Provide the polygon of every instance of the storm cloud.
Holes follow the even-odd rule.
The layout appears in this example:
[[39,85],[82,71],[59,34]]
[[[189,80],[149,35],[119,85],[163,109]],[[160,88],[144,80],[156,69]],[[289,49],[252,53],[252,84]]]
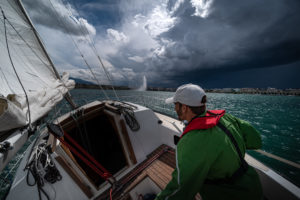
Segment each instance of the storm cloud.
[[38,24],[54,29],[64,32],[64,33],[78,36],[81,35],[96,34],[96,31],[94,27],[88,23],[86,19],[79,17],[79,14],[73,8],[69,3],[65,4],[58,0],[38,0],[40,1],[25,0],[24,3],[30,16],[34,23]]
[[[73,4],[66,4],[56,0],[57,8],[60,7],[58,17],[70,24],[68,30],[50,19],[56,15],[48,1],[35,1],[25,0],[27,6],[31,7],[30,14],[34,22],[49,29],[57,30],[77,36],[80,43],[80,35],[84,35],[80,30],[79,21],[84,22],[89,28],[99,53],[109,65],[110,71],[117,83],[128,84],[139,77],[146,76],[150,85],[174,86],[187,81],[202,82],[209,78],[216,79],[215,74],[227,74],[228,78],[235,76],[246,77],[244,73],[258,69],[261,74],[265,68],[270,74],[272,69],[280,73],[280,68],[287,73],[287,68],[294,70],[299,66],[300,38],[300,2],[296,0],[253,0],[249,1],[227,0],[141,0],[92,2],[77,1]],[[90,55],[86,42],[81,42],[86,54]],[[82,68],[82,63],[73,61],[74,68]],[[90,61],[96,65],[96,59],[89,57]],[[197,78],[197,75],[205,75],[207,78]],[[74,8],[80,8],[81,16]],[[219,87],[226,85],[223,79]],[[249,86],[257,85],[246,81]],[[60,60],[64,60],[63,51]],[[273,77],[269,77],[271,86]],[[299,80],[294,86],[299,87]],[[209,88],[219,84],[208,85]],[[125,74],[130,71],[131,77]],[[68,59],[64,59],[66,64]],[[268,85],[267,81],[264,85]]]

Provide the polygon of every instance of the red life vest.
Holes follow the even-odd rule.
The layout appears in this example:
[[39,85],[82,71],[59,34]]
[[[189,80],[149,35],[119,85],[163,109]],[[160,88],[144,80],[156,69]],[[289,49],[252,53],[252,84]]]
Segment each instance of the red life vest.
[[187,126],[184,130],[180,138],[181,138],[187,133],[190,131],[195,130],[204,129],[208,129],[213,127],[217,125],[221,117],[225,114],[225,110],[211,110],[207,111],[205,116],[194,118]]
[[218,123],[221,118],[225,114],[225,110],[210,110],[208,111],[207,111],[206,115],[202,117],[197,117],[193,119],[192,120],[187,126],[179,139],[183,137],[184,135],[193,130],[206,129],[208,129],[218,125],[220,127],[229,138],[233,144],[239,156],[241,163],[240,167],[229,177],[226,177],[217,179],[209,180],[211,179],[206,179],[203,184],[231,184],[235,182],[237,178],[238,178],[244,175],[247,171],[249,167],[242,154],[239,148],[237,143],[232,135],[232,134],[225,126],[220,123],[218,124]]

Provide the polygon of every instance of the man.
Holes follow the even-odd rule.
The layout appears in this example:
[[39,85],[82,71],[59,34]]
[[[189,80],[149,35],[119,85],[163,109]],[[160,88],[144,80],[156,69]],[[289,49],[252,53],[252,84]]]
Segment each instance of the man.
[[244,157],[246,149],[254,149],[261,148],[261,138],[259,132],[247,122],[228,114],[224,110],[206,111],[206,95],[203,89],[197,85],[187,84],[179,87],[173,97],[166,100],[167,103],[174,103],[176,111],[180,120],[187,120],[188,124],[185,128],[176,147],[176,168],[172,175],[172,179],[166,187],[156,198],[156,200],[192,200],[199,191],[203,200],[210,199],[228,199],[232,200],[237,199],[252,199],[263,199],[261,186],[258,175],[254,169],[245,162]]

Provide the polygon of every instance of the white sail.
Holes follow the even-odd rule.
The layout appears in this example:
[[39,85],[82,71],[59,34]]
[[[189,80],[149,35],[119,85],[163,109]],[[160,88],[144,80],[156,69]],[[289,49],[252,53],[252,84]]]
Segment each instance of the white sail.
[[[68,79],[68,74],[64,74],[62,78],[59,77],[36,32],[32,24],[24,10],[22,4],[17,0],[0,0],[1,11],[0,16],[0,131],[4,131],[26,125],[29,121],[34,122],[51,110],[63,97],[65,93],[75,85],[74,81]],[[29,118],[28,106],[24,89],[28,97],[31,118]],[[17,77],[19,75],[19,81]]]

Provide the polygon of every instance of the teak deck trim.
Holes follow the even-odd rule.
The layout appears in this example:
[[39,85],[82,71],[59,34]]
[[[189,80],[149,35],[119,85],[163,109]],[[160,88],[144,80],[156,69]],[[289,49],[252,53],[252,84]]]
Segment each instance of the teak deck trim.
[[89,186],[84,183],[74,170],[73,170],[71,165],[61,157],[59,156],[55,158],[56,160],[63,168],[75,182],[85,194],[88,198],[91,198],[93,195],[92,191],[91,191]]
[[[138,170],[140,166],[144,164],[164,148],[169,147],[168,151],[164,153],[157,159],[147,167],[143,170],[131,180],[126,183],[122,191],[124,191],[114,195],[113,199],[117,200],[122,199],[126,197],[128,198],[129,192],[136,186],[144,180],[144,179],[149,178],[162,190],[164,189],[172,178],[172,174],[176,166],[175,154],[175,150],[166,145],[161,145],[150,154],[148,155],[146,159],[132,170],[124,177],[117,182],[121,182],[134,173]],[[109,189],[105,191],[100,195],[94,199],[100,200],[109,199]],[[195,196],[195,200],[201,200],[201,196],[198,192]]]
[[140,183],[144,178],[149,177],[161,190],[164,189],[169,182],[172,178],[172,173],[174,170],[175,169],[171,167],[165,163],[159,160],[156,160],[139,175],[125,190],[124,192],[126,193],[133,189],[136,185]]
[[[112,198],[117,200],[117,199],[121,198],[121,194],[126,196],[131,187],[134,187],[135,181],[138,183],[148,176],[150,179],[162,189],[164,188],[167,183],[171,180],[171,174],[176,166],[175,157],[175,153],[173,149],[166,145],[161,145],[151,153],[149,154],[145,160],[133,169],[125,176],[119,180],[117,181],[121,183],[124,179],[125,180],[137,171],[140,167],[142,165],[152,158],[157,154],[163,150],[164,148],[168,147],[170,150],[164,153],[152,163],[133,178],[123,185],[123,192],[117,194]],[[155,177],[156,171],[153,170],[157,169],[161,169],[160,168],[159,166],[163,166],[165,169],[161,171],[165,171],[167,170],[169,174],[164,177],[164,180],[157,183],[154,181],[158,181],[157,177]],[[100,195],[96,198],[94,199],[109,199],[109,190],[106,190]],[[155,168],[152,169],[151,166]],[[142,174],[147,173],[144,175]]]

